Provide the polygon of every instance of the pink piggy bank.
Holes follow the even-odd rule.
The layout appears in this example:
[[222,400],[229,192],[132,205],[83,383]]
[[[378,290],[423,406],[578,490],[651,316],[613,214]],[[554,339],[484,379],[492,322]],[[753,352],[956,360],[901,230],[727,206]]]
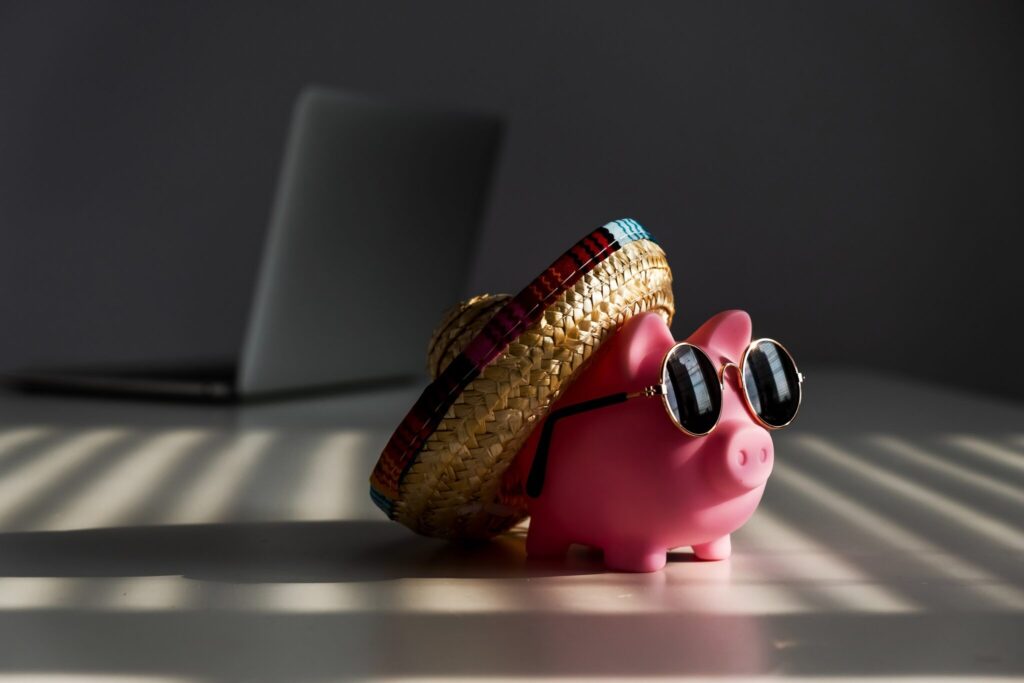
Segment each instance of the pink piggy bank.
[[[731,551],[730,534],[744,524],[757,508],[773,466],[773,443],[768,431],[749,412],[739,382],[743,381],[737,367],[722,367],[739,364],[751,341],[751,320],[744,311],[726,311],[710,319],[686,340],[704,351],[724,380],[719,421],[707,436],[689,436],[674,423],[660,397],[642,397],[559,419],[551,434],[541,488],[529,502],[531,518],[526,548],[531,557],[562,556],[572,542],[603,549],[605,564],[613,570],[650,573],[664,567],[669,549],[689,545],[700,560],[728,559]],[[554,410],[618,392],[638,392],[661,381],[662,361],[676,343],[661,315],[651,312],[630,319],[593,358],[590,365],[554,406]],[[516,469],[505,474],[525,482],[542,429],[537,428],[524,445]]]

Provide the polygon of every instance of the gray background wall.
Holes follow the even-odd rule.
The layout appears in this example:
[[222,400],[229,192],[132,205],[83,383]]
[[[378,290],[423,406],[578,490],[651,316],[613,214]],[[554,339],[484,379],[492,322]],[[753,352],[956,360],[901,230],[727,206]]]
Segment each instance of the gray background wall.
[[753,314],[757,332],[784,339],[802,360],[871,366],[1021,397],[1024,378],[1020,358],[1024,197],[1024,3],[426,3],[373,1],[337,3],[3,2],[0,15],[0,369],[37,362],[120,360],[225,354],[239,343],[292,100],[303,84],[314,82],[400,98],[502,111],[510,120],[505,152],[469,289],[515,291],[586,230],[611,218],[632,215],[653,230],[670,255],[677,281],[679,336],[722,307],[743,307]]

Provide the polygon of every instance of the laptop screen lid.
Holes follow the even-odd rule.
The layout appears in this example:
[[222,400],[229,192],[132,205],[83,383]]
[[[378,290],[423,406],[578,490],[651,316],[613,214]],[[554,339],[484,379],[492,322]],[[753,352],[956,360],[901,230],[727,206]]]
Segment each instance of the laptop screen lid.
[[495,117],[410,108],[317,88],[307,88],[295,105],[242,354],[237,390],[243,395],[285,392],[424,374],[426,341],[442,313],[464,294],[476,235],[479,230],[499,144],[501,121]]

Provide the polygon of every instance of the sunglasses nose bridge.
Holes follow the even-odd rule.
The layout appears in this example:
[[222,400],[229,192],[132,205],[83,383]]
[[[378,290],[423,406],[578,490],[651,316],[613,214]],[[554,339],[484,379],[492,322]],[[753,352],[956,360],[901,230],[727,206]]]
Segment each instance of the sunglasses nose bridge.
[[718,376],[720,385],[724,387],[725,385],[726,374],[730,366],[736,370],[737,380],[739,383],[740,375],[739,365],[731,361],[725,361],[719,370]]

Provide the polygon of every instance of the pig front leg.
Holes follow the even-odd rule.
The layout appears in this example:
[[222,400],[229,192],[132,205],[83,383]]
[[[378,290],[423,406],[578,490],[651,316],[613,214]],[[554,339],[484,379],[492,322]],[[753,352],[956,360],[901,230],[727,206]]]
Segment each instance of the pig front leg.
[[665,566],[667,559],[667,549],[654,547],[648,544],[627,541],[610,543],[604,548],[604,558],[606,566],[614,571],[633,572],[652,572],[660,570]]
[[693,545],[692,548],[695,555],[698,559],[705,560],[723,560],[729,558],[731,554],[731,538],[728,534],[707,543]]

